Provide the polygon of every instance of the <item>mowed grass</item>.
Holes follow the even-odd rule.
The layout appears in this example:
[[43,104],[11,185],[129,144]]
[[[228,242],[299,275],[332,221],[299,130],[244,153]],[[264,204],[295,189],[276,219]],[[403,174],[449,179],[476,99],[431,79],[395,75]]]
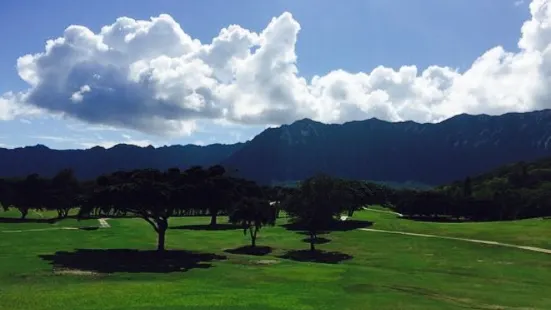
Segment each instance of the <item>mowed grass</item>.
[[486,222],[444,223],[401,219],[389,212],[390,210],[379,207],[373,207],[368,211],[363,211],[355,214],[355,218],[369,220],[375,222],[372,228],[377,229],[399,231],[464,238],[486,240],[519,245],[532,246],[551,249],[551,219],[538,218],[513,221],[495,222]]
[[[111,228],[92,230],[52,230],[36,232],[0,233],[0,309],[245,309],[475,309],[551,309],[551,255],[508,248],[457,241],[375,233],[358,230],[333,232],[326,236],[331,242],[317,246],[321,250],[346,253],[354,258],[336,264],[301,262],[280,258],[289,250],[307,249],[308,245],[302,241],[305,236],[280,226],[264,228],[260,233],[257,245],[273,247],[273,252],[262,257],[230,254],[224,250],[247,245],[249,240],[241,230],[225,229],[209,231],[200,228],[210,220],[204,217],[170,219],[170,226],[180,228],[168,230],[166,246],[170,249],[216,254],[227,258],[201,261],[188,265],[187,271],[171,272],[155,272],[149,268],[154,262],[143,261],[145,272],[127,272],[114,249],[153,250],[156,244],[156,234],[145,221],[138,219],[110,219]],[[60,273],[63,267],[69,268],[88,258],[86,250],[91,250],[115,271],[111,273],[83,272],[91,270],[76,270]],[[374,221],[373,228],[389,229],[394,221],[400,230],[412,229],[406,221],[370,211],[356,212],[354,217]],[[45,223],[0,223],[0,231],[50,228],[55,226]],[[539,225],[526,225],[522,232],[526,239],[505,239],[510,243],[543,239]],[[507,232],[515,223],[495,223],[494,229],[480,239],[496,239],[500,230]],[[52,266],[51,256],[60,251],[67,251],[72,259],[66,260],[67,266]],[[53,225],[82,226],[97,225],[97,221],[79,221],[68,219]],[[435,228],[425,232],[438,234],[444,231],[440,223],[430,223],[425,226]],[[471,224],[452,224],[465,227],[468,231]],[[190,225],[195,225],[195,229],[181,229]],[[187,257],[200,257],[188,252]],[[483,234],[477,227],[475,235]],[[286,223],[282,218],[278,224]]]

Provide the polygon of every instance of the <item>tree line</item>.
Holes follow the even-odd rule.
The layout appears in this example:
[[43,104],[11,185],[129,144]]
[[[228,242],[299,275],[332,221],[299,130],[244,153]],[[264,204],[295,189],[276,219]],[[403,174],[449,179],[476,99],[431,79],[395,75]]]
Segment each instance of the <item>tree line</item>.
[[551,160],[550,158],[531,163],[517,163],[505,166],[474,178],[468,177],[463,180],[428,191],[399,191],[394,198],[394,206],[397,211],[409,217],[480,221],[512,220],[537,217],[551,217]]
[[274,225],[281,211],[286,212],[293,222],[301,225],[310,235],[311,250],[315,250],[315,244],[318,232],[329,229],[333,222],[338,221],[340,214],[346,213],[350,215],[363,206],[375,203],[382,197],[377,189],[364,182],[339,179],[324,175],[317,175],[303,182],[295,188],[261,186],[249,180],[234,177],[221,166],[217,165],[208,168],[193,167],[183,171],[177,168],[162,171],[153,169],[145,169],[130,171],[120,171],[104,175],[90,181],[78,181],[71,169],[65,169],[52,178],[44,178],[35,174],[19,179],[0,179],[0,202],[5,210],[12,208],[19,210],[22,219],[26,218],[30,210],[56,210],[59,219],[67,217],[73,209],[76,217],[80,219],[129,216],[143,218],[157,234],[157,251],[164,251],[166,235],[170,218],[183,216],[204,215],[210,217],[210,225],[217,226],[219,216],[227,216],[229,222],[241,228],[251,238],[251,247],[255,247],[258,233],[265,225]]
[[57,219],[63,219],[72,212],[79,219],[122,216],[139,217],[149,223],[158,236],[157,249],[162,252],[165,248],[165,237],[170,218],[199,215],[211,217],[209,225],[216,226],[220,216],[227,217],[229,222],[241,228],[251,238],[251,247],[255,247],[258,234],[262,227],[274,224],[282,211],[310,235],[310,248],[314,251],[318,233],[329,230],[342,214],[352,215],[356,210],[369,205],[385,205],[409,217],[428,219],[472,220],[476,221],[511,220],[522,218],[551,216],[551,159],[548,167],[537,164],[516,164],[479,176],[429,190],[398,190],[378,184],[355,180],[346,180],[321,174],[300,182],[297,187],[261,186],[249,180],[235,177],[220,165],[205,168],[197,166],[183,171],[175,168],[164,171],[149,169],[116,172],[100,176],[94,180],[78,181],[70,169],[63,170],[51,178],[44,178],[34,173],[24,178],[0,179],[0,203],[5,210],[12,208],[20,211],[22,220],[26,218],[30,210],[45,210],[57,212]]

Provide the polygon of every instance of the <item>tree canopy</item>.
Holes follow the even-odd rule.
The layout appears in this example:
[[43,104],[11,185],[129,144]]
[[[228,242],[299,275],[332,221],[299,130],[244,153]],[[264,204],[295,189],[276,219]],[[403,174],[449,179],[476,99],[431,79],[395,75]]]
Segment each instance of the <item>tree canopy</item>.
[[229,217],[229,222],[240,225],[243,229],[244,235],[248,232],[251,239],[251,247],[256,247],[256,243],[257,235],[261,228],[268,225],[274,225],[276,220],[275,207],[271,206],[268,200],[257,197],[244,197],[241,201],[237,203]]
[[300,184],[298,190],[285,201],[285,208],[296,224],[301,225],[308,233],[310,237],[310,249],[314,252],[317,239],[317,235],[322,231],[330,228],[336,217],[340,215],[344,210],[348,211],[353,203],[354,198],[351,194],[351,190],[348,184],[342,180],[325,175],[317,175],[306,180]]

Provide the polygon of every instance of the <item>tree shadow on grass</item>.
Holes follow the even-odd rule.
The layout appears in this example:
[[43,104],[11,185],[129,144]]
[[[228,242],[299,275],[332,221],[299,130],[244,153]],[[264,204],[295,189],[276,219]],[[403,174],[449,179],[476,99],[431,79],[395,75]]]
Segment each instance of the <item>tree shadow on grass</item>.
[[209,268],[213,266],[209,262],[216,260],[225,260],[225,256],[207,253],[200,253],[178,250],[168,250],[162,253],[155,251],[150,251],[126,249],[78,249],[73,252],[60,251],[52,255],[40,255],[39,257],[44,260],[49,261],[54,267],[97,272],[102,273],[129,272],[127,273],[150,272],[158,273],[183,272],[197,268]]
[[[361,228],[371,227],[374,223],[369,221],[351,220],[343,221],[339,221],[335,220],[322,231],[318,232],[318,234],[326,234],[332,231],[346,231],[355,230]],[[307,231],[305,225],[299,222],[295,222],[287,224],[281,225],[281,226],[288,230],[293,231],[300,231],[304,232]]]
[[338,252],[315,251],[305,250],[292,250],[294,251],[289,251],[283,255],[278,257],[291,260],[302,262],[309,262],[331,264],[336,264],[346,260],[349,260],[353,258],[352,256],[344,253]]
[[0,217],[0,223],[43,223],[52,224],[56,223],[59,219],[55,218],[51,219],[42,218],[38,219],[31,218],[33,219],[10,218]]
[[427,222],[448,223],[458,223],[475,222],[475,221],[467,219],[460,218],[460,219],[448,217],[439,217],[419,216],[404,216],[399,218],[412,221]]
[[[325,244],[331,242],[331,240],[327,238],[322,237],[318,237],[314,239],[314,244],[318,245],[319,244]],[[311,242],[311,238],[309,237],[301,240],[304,242],[310,244]]]
[[170,229],[178,229],[189,230],[210,231],[218,231],[233,230],[244,229],[240,226],[229,224],[218,224],[213,226],[206,224],[202,224],[200,225],[186,225],[170,227]]
[[97,226],[87,226],[83,227],[79,227],[78,229],[80,230],[91,231],[97,230],[100,228]]
[[268,246],[257,246],[253,247],[249,246],[245,246],[237,248],[224,250],[224,252],[232,254],[249,255],[259,256],[263,256],[271,253],[272,252],[272,248]]

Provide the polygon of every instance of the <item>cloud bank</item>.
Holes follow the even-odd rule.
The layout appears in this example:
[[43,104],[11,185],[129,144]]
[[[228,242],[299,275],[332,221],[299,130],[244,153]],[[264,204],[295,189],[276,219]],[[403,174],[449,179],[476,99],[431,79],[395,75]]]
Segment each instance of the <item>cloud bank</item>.
[[463,72],[448,67],[432,66],[421,72],[416,66],[404,66],[398,69],[378,67],[371,71],[354,73],[338,70],[309,79],[299,76],[295,48],[301,26],[289,12],[273,19],[262,32],[256,33],[236,25],[225,28],[209,43],[203,43],[187,34],[171,16],[165,14],[146,20],[135,20],[125,16],[95,33],[84,26],[70,25],[59,38],[47,42],[43,52],[20,57],[17,62],[18,75],[29,84],[29,90],[18,94],[9,93],[0,96],[0,120],[12,118],[28,110],[28,106],[92,123],[137,130],[146,133],[165,135],[183,135],[192,133],[197,119],[207,119],[257,125],[282,124],[306,117],[325,122],[336,123],[373,117],[390,121],[413,120],[419,122],[435,122],[460,113],[490,114],[551,108],[551,0],[533,0],[530,5],[531,18],[522,26],[518,43],[519,51],[510,53],[500,46],[490,49],[473,62],[470,68]]

